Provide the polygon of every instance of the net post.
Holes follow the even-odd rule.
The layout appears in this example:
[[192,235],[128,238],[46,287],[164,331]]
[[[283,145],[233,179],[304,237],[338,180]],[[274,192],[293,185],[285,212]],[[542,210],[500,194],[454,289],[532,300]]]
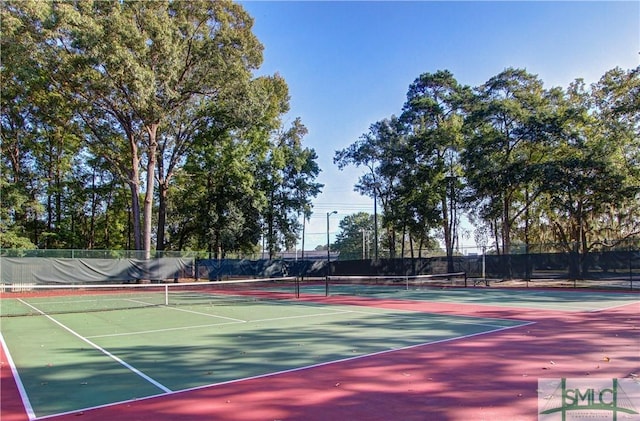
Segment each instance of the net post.
[[329,278],[328,274],[325,278],[325,296],[328,297],[329,295]]
[[463,275],[464,277],[464,285],[466,289],[468,285],[467,284],[467,275],[466,271],[462,273],[465,275]]
[[169,304],[169,298],[168,289],[168,285],[165,284],[164,287],[165,301],[165,306],[168,306]]
[[409,279],[408,275],[405,275],[405,290],[409,291]]

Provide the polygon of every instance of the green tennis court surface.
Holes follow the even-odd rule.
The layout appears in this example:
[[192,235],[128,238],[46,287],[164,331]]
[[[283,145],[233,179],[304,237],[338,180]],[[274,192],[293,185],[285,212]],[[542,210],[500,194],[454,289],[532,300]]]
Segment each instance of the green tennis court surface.
[[[40,417],[251,377],[292,370],[335,361],[515,327],[524,322],[509,320],[450,316],[375,308],[264,300],[230,305],[159,306],[119,310],[20,317],[2,317],[2,340],[16,368],[31,417]],[[36,308],[44,304],[43,298],[24,300]]]
[[[329,295],[349,295],[412,300],[501,306],[564,311],[596,311],[639,302],[640,295],[636,293],[629,293],[571,290],[531,290],[500,288],[493,289],[489,288],[411,288],[405,289],[402,285],[392,288],[386,286],[368,285],[329,285]],[[311,294],[325,294],[326,290],[325,286],[319,285],[301,287],[301,292]]]

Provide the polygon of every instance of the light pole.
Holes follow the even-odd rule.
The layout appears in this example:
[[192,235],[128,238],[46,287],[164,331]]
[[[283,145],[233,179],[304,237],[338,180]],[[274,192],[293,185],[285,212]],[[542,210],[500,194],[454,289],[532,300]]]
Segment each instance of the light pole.
[[374,186],[374,251],[375,261],[379,260],[378,259],[378,240],[377,209],[377,189],[378,185],[377,182]]
[[337,211],[333,211],[331,212],[327,212],[327,264],[325,282],[325,295],[328,296],[329,290],[329,286],[330,264],[330,228],[329,219],[332,214],[337,214]]

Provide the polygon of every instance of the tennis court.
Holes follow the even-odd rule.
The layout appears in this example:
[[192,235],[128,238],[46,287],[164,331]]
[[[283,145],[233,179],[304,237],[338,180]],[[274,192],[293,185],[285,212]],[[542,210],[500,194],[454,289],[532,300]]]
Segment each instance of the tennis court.
[[543,289],[483,288],[435,287],[431,284],[432,276],[399,277],[334,277],[327,285],[313,284],[301,287],[305,293],[339,296],[343,295],[425,301],[452,303],[495,305],[507,307],[544,309],[562,311],[598,311],[609,308],[631,304],[637,301],[638,294],[619,291],[615,293],[605,293],[601,291],[584,289],[580,290],[555,288]]
[[[626,318],[629,330],[637,329],[638,294],[626,293],[427,288],[418,290],[376,287],[376,292],[362,297],[349,293],[347,286],[331,286],[332,295],[326,297],[322,284],[300,285],[300,299],[296,297],[293,283],[230,283],[250,287],[245,290],[227,290],[217,293],[204,288],[177,287],[170,298],[166,286],[150,286],[145,290],[134,288],[121,292],[110,288],[70,293],[64,290],[45,293],[29,291],[3,293],[2,307],[3,383],[3,419],[65,419],[69,417],[141,419],[138,406],[148,404],[146,418],[162,419],[162,411],[152,405],[171,405],[172,410],[164,419],[312,419],[326,419],[327,412],[346,410],[341,404],[330,409],[307,402],[344,391],[342,381],[355,386],[366,378],[365,384],[350,391],[351,400],[389,386],[386,370],[393,368],[402,381],[411,381],[409,399],[422,395],[421,404],[398,410],[395,393],[384,393],[367,404],[331,415],[331,419],[384,419],[401,414],[403,419],[424,419],[425,397],[434,383],[433,377],[418,376],[419,371],[434,373],[446,370],[454,378],[459,364],[464,363],[465,376],[487,366],[487,353],[508,354],[510,344],[501,343],[505,337],[527,338],[526,347],[534,350],[537,342],[530,334],[540,328],[554,334],[551,321],[558,322],[558,315],[570,314],[562,323],[574,323],[573,318],[609,312]],[[7,371],[10,367],[25,414],[8,412],[7,398]],[[250,385],[265,393],[286,394],[287,405],[250,398],[252,391],[237,392]],[[318,377],[330,376],[330,390],[310,392]],[[180,415],[175,402],[190,395],[190,408]],[[348,375],[339,371],[365,365],[367,374]],[[634,372],[638,360],[627,356],[623,366]],[[235,403],[243,395],[246,414],[232,405],[231,395]],[[500,376],[495,368],[485,375],[485,384]],[[193,398],[204,394],[202,405],[193,405]],[[226,403],[219,408],[210,406],[211,399]],[[477,346],[484,353],[468,356]],[[556,332],[565,336],[567,325]],[[385,396],[389,405],[379,408]],[[634,354],[627,346],[619,351]],[[205,411],[195,416],[188,411]],[[116,409],[117,415],[103,412]],[[297,410],[284,410],[292,404]],[[460,386],[448,385],[452,391]]]

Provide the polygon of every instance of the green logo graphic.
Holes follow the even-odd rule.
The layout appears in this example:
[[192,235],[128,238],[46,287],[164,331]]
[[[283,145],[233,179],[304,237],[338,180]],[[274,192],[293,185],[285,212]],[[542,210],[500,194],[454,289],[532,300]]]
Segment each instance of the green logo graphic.
[[539,398],[539,405],[538,417],[540,421],[566,420],[579,420],[608,419],[615,421],[622,419],[640,420],[640,414],[637,408],[640,404],[640,385],[629,379],[561,379],[539,379],[539,392],[543,394]]

